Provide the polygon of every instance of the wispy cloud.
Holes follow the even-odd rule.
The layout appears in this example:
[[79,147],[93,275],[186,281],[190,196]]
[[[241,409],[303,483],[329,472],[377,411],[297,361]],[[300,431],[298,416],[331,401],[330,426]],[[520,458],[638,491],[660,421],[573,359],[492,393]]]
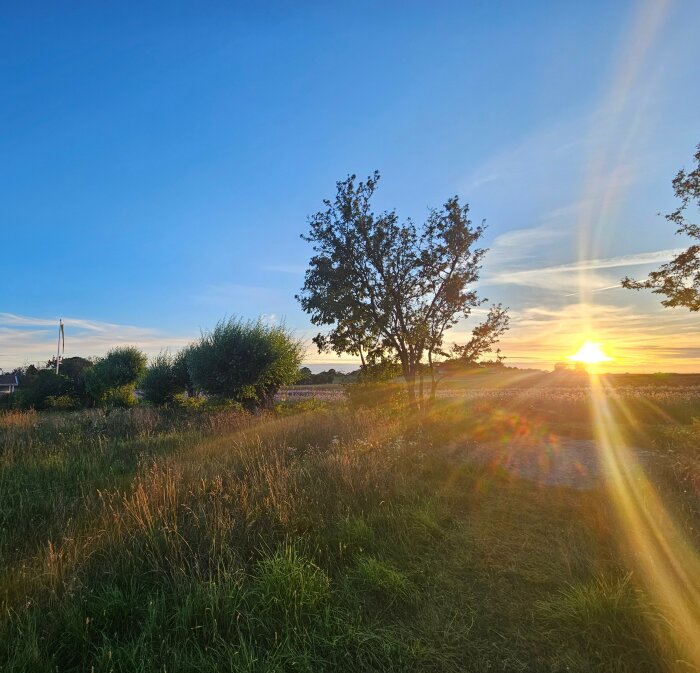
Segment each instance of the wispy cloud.
[[[614,306],[609,304],[580,302],[559,307],[535,306],[521,310],[512,316],[512,329],[503,340],[502,348],[512,361],[534,358],[544,366],[551,366],[556,359],[561,359],[573,352],[587,338],[602,342],[607,352],[615,358],[610,365],[611,369],[628,370],[696,370],[700,362],[700,325],[687,311],[656,308],[652,312],[663,319],[656,319],[648,312],[632,305]],[[681,353],[685,358],[680,362]]]
[[582,286],[597,291],[612,289],[619,286],[619,282],[615,284],[610,284],[610,276],[593,273],[600,270],[611,269],[619,269],[636,266],[655,265],[669,261],[682,251],[679,249],[666,249],[650,252],[632,254],[607,258],[583,260],[571,263],[539,268],[520,270],[505,270],[484,277],[484,282],[490,284],[519,285],[559,292]]
[[[86,357],[102,356],[113,347],[127,345],[136,345],[149,355],[154,355],[166,348],[177,349],[191,342],[196,335],[188,336],[169,334],[154,328],[113,323],[67,317],[63,319],[66,333],[66,356],[80,355]],[[56,346],[58,323],[58,318],[33,317],[7,313],[0,313],[0,367],[7,369],[27,363],[37,363],[46,361],[54,355]]]
[[[66,356],[100,357],[116,346],[136,345],[151,357],[165,349],[176,350],[191,343],[199,336],[198,332],[187,335],[170,334],[152,327],[136,326],[67,317],[63,319],[66,333]],[[57,343],[58,318],[27,316],[0,312],[0,368],[7,370],[23,365],[44,363],[54,356]],[[343,365],[356,365],[358,359],[346,356],[339,358],[333,354],[318,354],[311,340],[317,331],[311,329],[295,330],[295,335],[302,339],[306,350],[305,361],[312,364]],[[282,318],[276,313],[264,313],[259,317],[269,325],[279,324]]]
[[488,175],[484,175],[481,177],[475,177],[469,185],[468,188],[470,192],[478,189],[482,186],[491,182],[498,180],[499,176],[495,173]]
[[491,269],[519,265],[529,265],[552,245],[558,245],[568,235],[565,229],[553,223],[547,223],[527,228],[515,229],[496,236],[490,246],[487,259]]

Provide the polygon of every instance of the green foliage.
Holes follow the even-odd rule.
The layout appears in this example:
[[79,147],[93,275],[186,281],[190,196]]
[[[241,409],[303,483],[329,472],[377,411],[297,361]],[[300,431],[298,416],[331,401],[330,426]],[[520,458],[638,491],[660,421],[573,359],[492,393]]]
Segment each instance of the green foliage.
[[354,380],[356,373],[345,374],[332,368],[315,374],[307,367],[302,367],[299,371],[299,375],[296,383],[299,385],[326,385],[336,383],[343,383]]
[[59,396],[47,398],[48,407],[54,410],[61,410],[65,411],[70,410],[75,410],[80,408],[81,404],[80,400],[70,395],[59,395]]
[[302,344],[283,326],[265,324],[262,320],[248,321],[233,318],[218,323],[212,331],[203,335],[201,339],[189,349],[186,356],[187,368],[195,387],[209,395],[237,401],[250,406],[270,404],[279,387],[296,382],[303,351]]
[[401,376],[402,369],[400,363],[390,358],[384,358],[374,361],[361,367],[358,374],[358,382],[367,384],[374,383],[387,383],[392,381]]
[[[313,244],[313,253],[298,300],[315,325],[332,327],[327,334],[320,333],[313,339],[320,350],[361,356],[366,363],[388,357],[400,363],[411,401],[415,399],[415,378],[425,357],[432,369],[435,356],[442,355],[445,333],[486,301],[479,298],[473,286],[478,279],[484,250],[476,247],[482,238],[484,226],[471,224],[468,206],[460,204],[458,197],[449,198],[441,209],[432,210],[423,226],[417,226],[410,220],[400,223],[395,211],[376,215],[370,207],[380,174],[376,172],[364,182],[357,182],[354,175],[338,182],[335,200],[324,200],[325,209],[311,216],[309,233],[301,238]],[[504,308],[494,305],[484,323],[478,326],[468,348],[470,358],[489,351],[507,327],[508,319]]]
[[275,404],[274,409],[275,413],[281,416],[288,416],[302,413],[324,411],[330,407],[327,402],[312,397],[312,398],[296,401],[282,401]]
[[263,613],[267,627],[273,632],[291,624],[298,626],[314,618],[330,599],[330,580],[328,575],[294,545],[286,544],[273,553],[267,553],[258,563],[255,574],[254,589],[258,611]]
[[180,350],[172,359],[171,365],[174,384],[179,390],[184,390],[187,394],[192,395],[195,391],[189,371],[187,358],[192,346],[192,344]]
[[660,644],[652,638],[650,643],[650,627],[661,622],[661,615],[650,607],[643,593],[634,587],[629,574],[620,578],[598,575],[591,581],[570,586],[560,592],[554,599],[537,604],[537,610],[544,623],[577,647],[575,655],[568,655],[575,661],[588,661],[587,670],[603,672],[613,670],[634,672],[640,670],[653,670],[655,661],[664,656],[662,651],[654,651]]
[[686,172],[683,168],[678,172],[673,181],[674,192],[680,203],[674,212],[666,215],[666,219],[677,227],[676,234],[689,236],[693,243],[673,259],[648,275],[647,279],[638,282],[626,276],[622,281],[622,287],[635,290],[651,289],[653,293],[663,295],[662,305],[669,307],[684,307],[693,312],[700,311],[700,224],[691,222],[687,219],[689,206],[698,216],[700,207],[700,144],[698,146],[694,157],[696,164],[693,170]]
[[206,409],[210,401],[201,396],[190,396],[184,393],[179,393],[173,397],[173,402],[176,407],[183,410],[196,411]]
[[182,382],[180,371],[175,365],[176,359],[166,352],[158,355],[149,365],[140,382],[140,386],[145,400],[157,405],[161,405],[172,402],[175,396],[184,392],[186,387]]
[[412,588],[406,576],[388,563],[371,556],[362,556],[357,564],[351,576],[354,586],[362,591],[366,592],[369,598],[390,604],[396,602],[410,602],[412,594]]
[[13,406],[20,409],[46,409],[52,406],[51,400],[62,396],[71,395],[71,382],[67,377],[50,369],[36,370],[33,374],[21,376],[20,386],[11,397]]
[[104,406],[110,408],[128,408],[134,406],[138,403],[135,393],[135,384],[127,384],[121,386],[110,388],[104,390],[100,399],[100,403]]
[[19,387],[13,395],[8,396],[7,401],[8,406],[13,406],[20,409],[68,409],[80,407],[87,403],[88,399],[87,387],[87,379],[93,364],[90,360],[79,357],[70,357],[61,361],[59,375],[55,373],[55,359],[48,362],[46,369],[39,369],[32,364],[19,374]]
[[86,386],[88,393],[95,403],[119,406],[128,406],[133,403],[133,392],[136,382],[142,377],[146,370],[147,358],[141,351],[134,347],[120,347],[111,350],[105,357],[99,360],[87,373]]
[[[67,378],[69,382],[67,394],[74,398],[79,406],[89,401],[89,396],[87,390],[87,379],[90,371],[93,366],[93,362],[85,358],[74,356],[75,357],[62,358],[60,364],[59,373]],[[55,358],[47,362],[47,368],[51,370],[55,369]]]

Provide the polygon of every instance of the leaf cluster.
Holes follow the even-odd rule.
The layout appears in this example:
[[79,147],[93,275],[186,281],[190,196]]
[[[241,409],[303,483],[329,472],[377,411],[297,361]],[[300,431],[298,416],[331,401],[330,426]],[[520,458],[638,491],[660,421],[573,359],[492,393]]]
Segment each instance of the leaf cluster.
[[641,281],[626,277],[622,280],[623,287],[636,290],[651,289],[653,293],[663,295],[662,305],[669,307],[684,307],[693,312],[700,311],[700,225],[687,220],[689,208],[700,209],[700,143],[694,156],[696,164],[694,169],[687,172],[683,169],[679,171],[672,182],[675,195],[679,200],[679,206],[665,218],[677,226],[676,234],[689,236],[695,242],[657,270],[650,272],[647,278]]

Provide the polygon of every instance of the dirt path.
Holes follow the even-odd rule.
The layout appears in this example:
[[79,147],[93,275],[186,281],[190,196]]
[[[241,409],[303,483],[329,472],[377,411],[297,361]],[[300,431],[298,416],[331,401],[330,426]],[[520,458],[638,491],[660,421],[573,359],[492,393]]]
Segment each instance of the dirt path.
[[[488,464],[492,469],[502,471],[517,477],[530,480],[544,486],[566,486],[578,489],[589,489],[594,488],[605,479],[607,470],[599,450],[594,440],[560,438],[542,439],[535,443],[531,441],[510,440],[503,443],[481,443],[469,451],[467,459],[479,464]],[[626,454],[629,458],[625,467],[630,473],[640,472],[647,463],[650,455],[649,451],[635,448]]]

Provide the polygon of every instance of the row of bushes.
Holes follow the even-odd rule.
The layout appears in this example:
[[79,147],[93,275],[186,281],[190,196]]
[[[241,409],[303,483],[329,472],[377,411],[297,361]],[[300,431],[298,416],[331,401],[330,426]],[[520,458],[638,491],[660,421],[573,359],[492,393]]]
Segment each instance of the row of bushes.
[[138,386],[145,400],[156,405],[170,404],[179,396],[185,397],[200,393],[216,400],[235,402],[247,408],[269,405],[280,387],[297,381],[304,346],[282,325],[269,325],[260,320],[248,321],[232,318],[218,323],[212,331],[203,334],[199,340],[173,355],[167,352],[159,354],[148,366],[145,354],[133,347],[115,348],[104,357],[94,361],[77,357],[64,359],[57,375],[50,363],[46,369],[29,368],[21,373],[19,390],[1,400],[5,406],[22,409],[71,408],[98,406],[130,406],[138,402],[134,392]]
[[56,361],[47,363],[47,368],[41,369],[31,366],[21,372],[19,388],[11,395],[2,397],[1,401],[5,406],[22,409],[71,408],[98,406],[129,406],[136,401],[134,393],[136,384],[146,371],[147,357],[135,347],[115,348],[104,357],[95,361],[79,357],[66,358],[61,364],[58,374],[54,369]]

